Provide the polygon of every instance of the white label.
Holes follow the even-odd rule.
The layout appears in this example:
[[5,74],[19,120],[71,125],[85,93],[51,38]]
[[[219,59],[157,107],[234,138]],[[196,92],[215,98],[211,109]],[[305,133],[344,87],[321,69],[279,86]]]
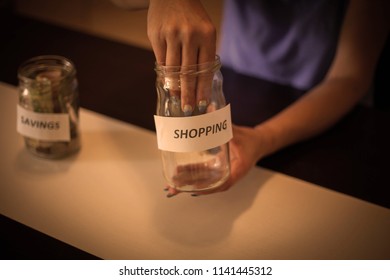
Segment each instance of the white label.
[[210,149],[225,144],[233,138],[230,108],[230,104],[223,108],[213,112],[197,116],[183,117],[174,117],[154,116],[157,136],[158,147],[160,150],[176,152],[192,152]]
[[17,132],[24,136],[32,138],[39,140],[58,141],[70,141],[70,124],[69,115],[65,113],[39,113],[27,110],[19,105],[17,107]]

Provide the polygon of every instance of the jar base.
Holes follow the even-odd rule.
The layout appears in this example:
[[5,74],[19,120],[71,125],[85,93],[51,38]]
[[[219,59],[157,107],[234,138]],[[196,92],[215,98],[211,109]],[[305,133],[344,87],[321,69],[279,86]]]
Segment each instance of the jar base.
[[69,142],[56,142],[42,141],[29,138],[25,137],[25,144],[26,148],[29,152],[35,156],[42,158],[49,159],[61,159],[72,155],[77,153],[81,149],[80,141],[79,137],[73,139]]
[[174,176],[171,181],[171,186],[175,189],[182,192],[199,192],[211,190],[216,189],[226,182],[229,177],[230,172],[226,172],[226,170],[208,169],[207,171],[203,170],[203,172],[199,174],[194,175],[191,171],[183,171]]

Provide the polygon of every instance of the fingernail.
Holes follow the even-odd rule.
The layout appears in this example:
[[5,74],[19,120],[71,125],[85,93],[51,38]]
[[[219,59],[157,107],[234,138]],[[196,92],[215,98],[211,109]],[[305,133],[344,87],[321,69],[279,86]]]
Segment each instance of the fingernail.
[[192,113],[193,109],[191,105],[187,104],[183,107],[183,110],[185,116],[190,116]]
[[170,198],[178,194],[176,193],[169,193],[165,196],[168,198]]
[[205,100],[200,100],[198,103],[198,109],[200,113],[204,113],[206,111],[207,105],[207,101]]

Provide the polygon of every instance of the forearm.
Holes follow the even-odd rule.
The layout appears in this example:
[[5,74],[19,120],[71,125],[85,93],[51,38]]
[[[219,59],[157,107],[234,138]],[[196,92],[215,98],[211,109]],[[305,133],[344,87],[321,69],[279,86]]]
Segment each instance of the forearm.
[[265,156],[290,145],[317,135],[325,131],[346,115],[367,92],[371,84],[378,58],[390,28],[388,19],[389,3],[385,1],[375,1],[355,0],[350,2],[349,8],[342,29],[335,58],[323,82],[293,104],[272,118],[256,127],[263,140],[261,145],[263,145],[261,156]]
[[325,81],[287,108],[267,121],[256,126],[255,128],[262,136],[263,154],[260,156],[265,156],[273,153],[283,148],[293,144],[315,136],[323,132],[332,126],[351,110],[367,91],[367,88],[358,86],[353,80],[333,78]]

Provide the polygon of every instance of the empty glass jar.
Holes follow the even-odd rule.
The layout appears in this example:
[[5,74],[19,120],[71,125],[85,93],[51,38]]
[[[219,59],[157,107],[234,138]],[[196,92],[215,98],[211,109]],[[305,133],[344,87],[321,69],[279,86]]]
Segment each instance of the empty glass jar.
[[47,55],[32,58],[23,63],[18,70],[19,86],[19,98],[17,128],[19,133],[23,135],[27,149],[35,155],[46,158],[60,158],[78,151],[80,147],[79,118],[79,104],[78,85],[76,77],[76,70],[74,64],[66,58],[59,56]]
[[155,70],[157,74],[156,87],[158,96],[157,113],[155,117],[158,145],[161,152],[164,176],[170,186],[180,191],[191,192],[210,190],[221,186],[228,178],[230,174],[230,166],[228,142],[232,136],[230,112],[230,106],[226,104],[222,88],[223,79],[220,70],[221,64],[218,56],[212,62],[188,66],[167,66],[157,63]]

